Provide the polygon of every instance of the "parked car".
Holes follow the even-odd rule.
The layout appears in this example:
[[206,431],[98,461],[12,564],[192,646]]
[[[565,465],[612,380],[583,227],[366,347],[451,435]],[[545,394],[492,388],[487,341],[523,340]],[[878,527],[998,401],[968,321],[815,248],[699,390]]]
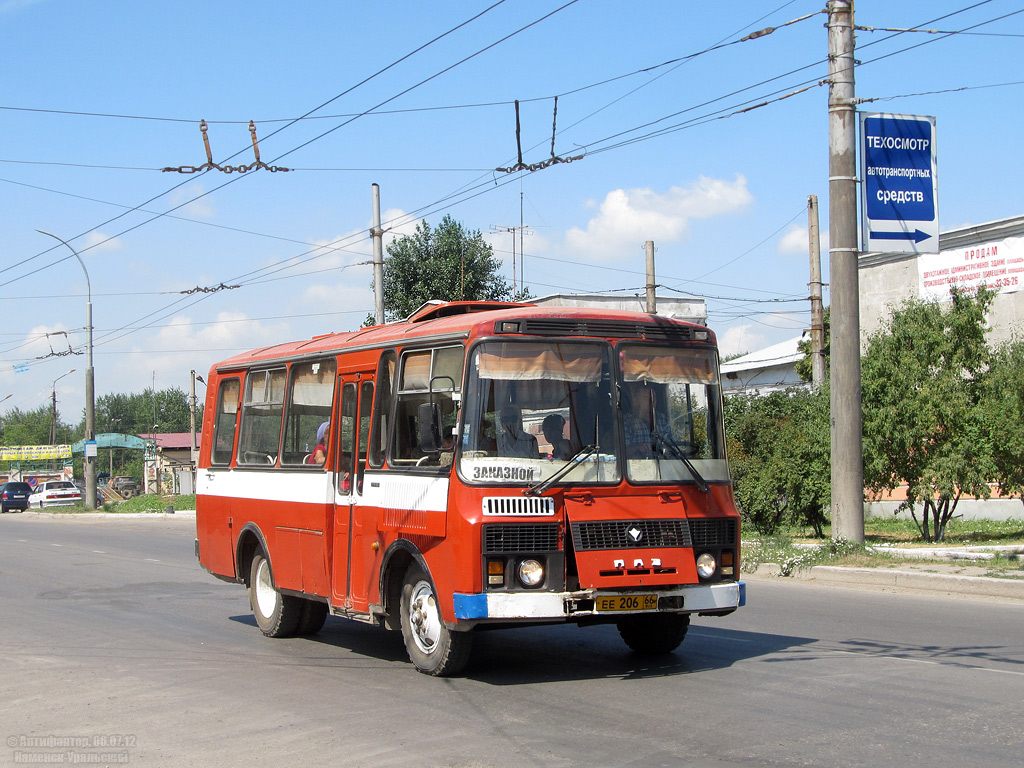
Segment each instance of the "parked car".
[[110,482],[110,488],[126,499],[139,494],[139,486],[136,480],[129,476],[116,476]]
[[23,511],[27,509],[29,505],[29,498],[32,491],[31,487],[27,482],[14,481],[10,481],[0,486],[0,508],[4,514],[10,511]]
[[65,506],[77,503],[82,500],[82,494],[73,482],[67,481],[46,481],[38,484],[29,497],[29,506],[40,508],[54,506]]
[[[105,504],[106,500],[100,487],[97,485],[96,494],[96,508],[99,509]],[[80,493],[83,500],[86,498],[87,491],[85,485],[75,483]]]

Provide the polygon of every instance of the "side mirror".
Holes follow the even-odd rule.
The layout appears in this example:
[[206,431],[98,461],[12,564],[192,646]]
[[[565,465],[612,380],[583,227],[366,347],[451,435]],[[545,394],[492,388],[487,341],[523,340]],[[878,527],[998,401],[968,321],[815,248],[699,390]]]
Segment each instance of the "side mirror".
[[421,450],[429,454],[441,452],[442,440],[440,432],[440,409],[437,403],[423,403],[418,406],[417,415],[419,431],[419,441]]

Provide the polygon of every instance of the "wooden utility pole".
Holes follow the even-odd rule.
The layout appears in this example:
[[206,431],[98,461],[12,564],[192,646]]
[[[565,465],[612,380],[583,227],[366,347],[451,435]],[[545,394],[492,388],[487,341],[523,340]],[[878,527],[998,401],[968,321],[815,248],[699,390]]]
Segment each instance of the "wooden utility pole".
[[831,322],[831,436],[832,524],[833,536],[856,542],[864,542],[862,426],[860,360],[857,207],[856,118],[854,72],[853,0],[828,0],[829,114],[829,195]]
[[825,372],[824,349],[824,318],[822,298],[821,264],[818,207],[817,195],[809,195],[808,200],[808,218],[810,273],[811,326],[812,368],[812,386],[816,391],[824,381]]
[[383,265],[382,240],[383,232],[381,226],[380,199],[379,184],[373,183],[372,188],[372,227],[371,231],[373,247],[374,281],[375,307],[375,321],[378,326],[385,323],[384,312]]
[[651,314],[656,314],[656,288],[655,275],[654,242],[649,240],[645,242],[646,266],[646,311]]

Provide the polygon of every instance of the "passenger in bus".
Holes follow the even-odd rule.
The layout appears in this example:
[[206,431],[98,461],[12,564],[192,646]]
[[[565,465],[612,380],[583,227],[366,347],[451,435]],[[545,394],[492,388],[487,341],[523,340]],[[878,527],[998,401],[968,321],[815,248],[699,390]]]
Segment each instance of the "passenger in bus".
[[653,390],[641,385],[626,388],[625,407],[623,422],[627,458],[638,459],[654,458],[658,453],[659,443],[671,435],[670,427],[667,416],[656,407],[657,399]]
[[481,419],[477,442],[477,450],[485,452],[488,455],[497,455],[497,440],[493,420],[485,416]]
[[454,431],[451,426],[445,426],[443,431],[438,462],[439,466],[446,467],[450,467],[453,462],[455,447],[455,440]]
[[563,460],[569,459],[574,453],[570,441],[563,437],[565,418],[560,414],[555,413],[547,415],[542,423],[542,432],[547,442],[552,446],[548,458]]
[[523,426],[521,412],[517,406],[511,405],[506,405],[501,408],[500,415],[500,429],[498,433],[498,452],[501,457],[539,458],[540,454],[537,438],[526,432]]
[[329,442],[329,429],[330,421],[321,423],[317,431],[317,444],[314,450],[306,460],[306,464],[317,465],[324,465],[326,458],[327,450]]

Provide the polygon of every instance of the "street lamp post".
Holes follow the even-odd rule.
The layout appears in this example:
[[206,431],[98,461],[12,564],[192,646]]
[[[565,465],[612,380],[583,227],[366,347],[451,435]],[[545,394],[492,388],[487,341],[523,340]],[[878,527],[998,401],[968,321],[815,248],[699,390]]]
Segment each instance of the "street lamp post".
[[[95,406],[93,354],[93,332],[91,290],[91,285],[88,272],[81,257],[73,247],[61,238],[49,232],[38,230],[37,231],[58,240],[71,250],[81,265],[86,278],[87,288],[87,363],[85,388],[86,392],[85,443],[95,442],[94,412]],[[82,464],[86,478],[86,504],[88,509],[96,509],[96,470],[95,455],[89,455],[87,447]]]
[[56,383],[61,379],[75,372],[77,369],[72,369],[54,379],[51,384],[51,416],[50,439],[50,445],[56,444],[56,425],[57,419],[56,396]]

